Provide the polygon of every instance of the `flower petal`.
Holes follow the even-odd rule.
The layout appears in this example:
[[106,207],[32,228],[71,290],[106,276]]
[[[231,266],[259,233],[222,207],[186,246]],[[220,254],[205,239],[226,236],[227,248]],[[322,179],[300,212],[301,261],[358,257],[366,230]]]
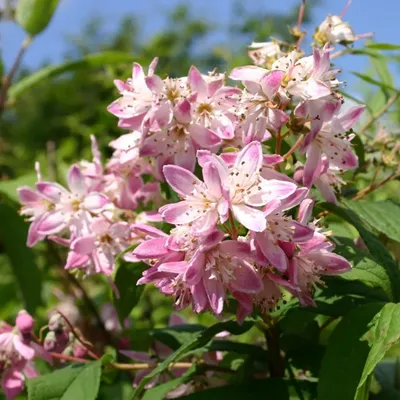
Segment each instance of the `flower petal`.
[[233,205],[232,208],[233,214],[237,221],[239,222],[248,229],[256,232],[260,232],[266,230],[266,220],[262,211],[253,208],[242,204],[239,205]]
[[163,169],[164,176],[167,182],[173,189],[177,193],[183,196],[189,195],[194,190],[196,186],[204,187],[203,183],[192,173],[186,169],[179,166],[171,165],[165,165]]
[[70,168],[68,172],[67,179],[68,185],[72,193],[77,194],[81,196],[85,194],[86,193],[86,189],[85,180],[81,170],[80,169],[78,165],[74,164]]

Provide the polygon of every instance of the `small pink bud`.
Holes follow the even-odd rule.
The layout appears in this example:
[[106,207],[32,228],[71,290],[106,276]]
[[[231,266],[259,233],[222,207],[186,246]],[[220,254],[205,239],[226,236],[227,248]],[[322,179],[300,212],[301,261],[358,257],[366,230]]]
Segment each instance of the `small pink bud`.
[[304,176],[303,168],[300,168],[296,170],[293,176],[293,178],[297,183],[302,184],[303,180],[303,174]]
[[27,334],[31,332],[33,328],[34,322],[34,321],[31,315],[24,310],[20,310],[16,319],[16,326],[19,331],[23,334]]
[[84,347],[78,344],[75,344],[73,350],[73,356],[76,357],[80,358],[85,357],[87,353],[87,349]]

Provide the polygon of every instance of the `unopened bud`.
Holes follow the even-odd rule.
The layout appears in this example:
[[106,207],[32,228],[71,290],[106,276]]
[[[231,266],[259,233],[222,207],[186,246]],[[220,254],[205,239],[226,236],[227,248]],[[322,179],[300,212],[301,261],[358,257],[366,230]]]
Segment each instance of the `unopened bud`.
[[56,345],[57,342],[55,333],[51,331],[49,332],[48,332],[44,340],[43,346],[46,351],[52,351],[55,349]]
[[63,323],[61,315],[58,313],[56,313],[52,315],[49,320],[48,326],[51,331],[55,331],[62,330],[63,328]]
[[74,357],[82,358],[82,357],[86,356],[87,352],[87,349],[81,345],[79,344],[75,344],[73,348],[73,353]]
[[24,335],[25,334],[31,333],[32,329],[33,329],[34,321],[31,315],[24,310],[20,310],[16,319],[16,326],[19,331]]

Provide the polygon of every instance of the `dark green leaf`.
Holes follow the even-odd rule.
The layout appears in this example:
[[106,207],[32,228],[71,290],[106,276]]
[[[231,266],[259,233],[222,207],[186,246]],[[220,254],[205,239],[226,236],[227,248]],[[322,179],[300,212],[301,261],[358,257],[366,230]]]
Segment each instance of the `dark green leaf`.
[[16,20],[26,32],[33,36],[37,35],[47,27],[60,0],[20,0],[17,2],[16,13]]
[[137,285],[137,281],[141,278],[143,271],[149,268],[144,262],[134,263],[130,263],[122,261],[118,263],[118,266],[115,275],[114,282],[119,292],[119,298],[113,292],[113,302],[121,322],[127,317],[138,302],[144,289],[145,285]]
[[364,167],[365,161],[365,152],[364,145],[359,135],[355,134],[354,138],[352,140],[352,144],[358,158],[358,169],[362,169]]
[[236,400],[251,399],[262,398],[274,400],[289,400],[289,387],[290,381],[286,381],[282,379],[276,379],[273,378],[269,379],[252,380],[245,383],[232,385],[209,389],[191,394],[190,395],[181,397],[181,399],[194,400],[225,400],[223,399]]
[[34,313],[35,309],[41,304],[41,291],[42,285],[40,272],[35,262],[35,258],[31,249],[26,246],[26,242],[28,230],[28,226],[18,214],[14,208],[5,204],[0,204],[0,241],[6,253],[10,260],[14,274],[20,288],[26,309],[29,313]]
[[318,400],[354,400],[358,384],[361,378],[363,369],[369,353],[369,348],[366,342],[359,340],[368,329],[368,325],[374,317],[384,305],[384,303],[370,303],[352,310],[346,315],[342,319],[333,332],[330,338],[328,347],[322,361],[318,385]]
[[[362,340],[367,340],[371,348],[359,383],[357,393],[363,393],[363,387],[366,383],[368,378],[375,368],[378,363],[382,360],[386,353],[394,344],[400,340],[400,304],[387,303],[373,319],[370,330],[363,336]],[[362,400],[362,397],[356,397],[356,399]]]
[[356,202],[346,202],[347,206],[353,210],[367,224],[377,231],[384,234],[388,237],[395,241],[400,242],[400,206],[390,200],[374,202],[360,200]]
[[50,374],[44,375],[33,379],[29,379],[27,383],[29,400],[96,400],[99,389],[101,373],[101,360],[87,363],[88,364],[73,365],[57,370]]
[[236,324],[238,322],[230,321],[218,323],[200,332],[189,342],[184,344],[156,367],[147,376],[143,378],[132,396],[132,400],[138,398],[147,384],[149,382],[157,375],[167,369],[170,364],[177,361],[193,350],[197,349],[204,346],[218,333],[224,331],[228,331],[234,334],[241,334],[247,331],[253,326],[252,322],[245,322],[241,325]]
[[44,68],[30,75],[16,83],[8,90],[8,95],[12,102],[26,90],[41,82],[68,72],[84,68],[89,68],[102,67],[106,65],[128,62],[132,62],[132,55],[125,53],[112,51],[103,52],[89,55],[79,60],[71,61],[56,65],[52,65]]

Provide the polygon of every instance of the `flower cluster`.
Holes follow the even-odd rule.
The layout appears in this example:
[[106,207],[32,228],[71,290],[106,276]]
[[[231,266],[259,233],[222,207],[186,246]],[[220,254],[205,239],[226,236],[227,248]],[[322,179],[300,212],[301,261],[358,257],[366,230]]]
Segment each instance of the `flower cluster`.
[[[354,135],[351,130],[362,114],[364,106],[343,107],[344,101],[338,91],[341,84],[337,77],[339,70],[331,68],[332,43],[354,41],[350,28],[337,17],[330,16],[319,28],[317,46],[308,57],[296,47],[278,42],[253,43],[249,54],[255,64],[235,68],[228,74],[212,72],[205,75],[192,65],[186,77],[162,79],[156,72],[157,57],[150,65],[146,73],[140,64],[134,63],[131,77],[126,81],[114,80],[120,95],[107,109],[119,119],[118,126],[128,131],[110,143],[115,152],[104,166],[96,142],[92,137],[93,160],[73,165],[67,175],[68,189],[56,183],[43,181],[40,176],[35,189],[24,187],[19,189],[23,213],[31,222],[27,245],[32,246],[45,237],[69,248],[65,269],[79,269],[85,274],[99,273],[110,277],[115,267],[115,257],[123,251],[126,261],[145,260],[149,265],[138,284],[154,283],[163,294],[173,297],[178,310],[191,305],[196,312],[208,310],[219,316],[231,298],[237,301],[237,317],[240,322],[252,312],[255,305],[268,312],[281,297],[281,288],[297,297],[302,304],[313,304],[312,293],[314,286],[324,283],[319,276],[342,273],[351,267],[344,258],[332,253],[333,247],[315,221],[309,222],[316,189],[327,201],[336,202],[336,194],[345,182],[340,174],[357,166],[358,160],[351,144]],[[163,221],[174,226],[170,231],[161,230],[156,224]],[[172,189],[182,201],[172,202]],[[169,186],[168,193],[161,193],[161,184]],[[227,76],[238,85],[227,85]],[[292,148],[283,153],[283,143]],[[135,244],[134,252],[126,250]]]
[[26,378],[32,378],[38,375],[32,361],[37,357],[42,358],[51,364],[52,360],[50,355],[40,344],[36,343],[32,334],[34,323],[33,317],[23,310],[18,313],[14,327],[4,322],[0,323],[0,375],[2,376],[1,385],[5,395],[8,399],[12,399],[18,396],[24,388],[24,382]]
[[[261,144],[254,141],[245,146],[240,152],[219,156],[203,150],[197,153],[198,161],[202,168],[204,182],[182,167],[169,165],[164,167],[164,175],[168,183],[181,196],[182,201],[161,207],[160,212],[165,221],[176,226],[168,235],[160,231],[139,245],[133,253],[137,258],[148,261],[151,267],[144,272],[139,284],[154,282],[162,293],[173,297],[176,308],[181,309],[191,304],[195,312],[210,310],[217,315],[221,314],[230,296],[238,301],[237,319],[241,321],[253,312],[253,303],[268,311],[281,297],[280,285],[298,297],[303,304],[313,304],[312,289],[320,280],[320,275],[331,275],[345,272],[351,265],[342,257],[331,252],[332,246],[325,235],[306,222],[311,212],[312,202],[306,198],[309,190],[298,186],[289,178],[279,180],[280,174],[265,166]],[[287,211],[301,203],[298,219],[293,219]]]

